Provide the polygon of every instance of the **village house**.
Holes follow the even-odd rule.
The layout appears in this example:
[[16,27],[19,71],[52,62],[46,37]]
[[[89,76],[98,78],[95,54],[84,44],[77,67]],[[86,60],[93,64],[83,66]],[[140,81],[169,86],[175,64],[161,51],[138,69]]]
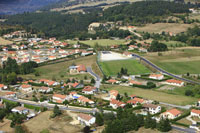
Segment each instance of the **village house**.
[[49,56],[48,59],[51,60],[55,60],[56,58],[56,56]]
[[142,83],[137,81],[131,80],[130,79],[129,84],[130,86],[135,85],[142,85]]
[[182,112],[177,109],[173,108],[175,109],[171,109],[161,114],[161,117],[165,118],[166,120],[166,118],[170,119],[174,119],[180,116],[181,116]]
[[135,97],[132,99],[127,101],[127,103],[132,105],[134,107],[138,105],[139,104],[144,104],[145,102],[145,100],[140,98]]
[[39,92],[44,93],[48,93],[54,90],[52,89],[54,88],[46,87],[40,87],[38,91]]
[[144,106],[143,107],[144,111],[146,111],[150,113],[151,114],[155,114],[160,112],[161,110],[161,106],[156,105],[147,103],[146,103],[142,105]]
[[110,105],[113,109],[117,109],[118,107],[122,107],[123,108],[126,104],[125,103],[115,99],[111,99],[110,101]]
[[184,82],[179,80],[171,79],[167,80],[166,79],[165,84],[167,84],[181,87],[182,86],[184,85]]
[[0,103],[0,109],[6,108],[5,107],[5,106],[1,101]]
[[77,119],[79,120],[81,124],[86,126],[90,126],[95,123],[96,118],[90,115],[81,113],[79,114],[78,115]]
[[33,86],[24,84],[22,85],[21,85],[19,89],[25,92],[31,92],[32,91],[32,87]]
[[70,66],[69,69],[70,74],[72,74],[83,73],[87,71],[86,67],[85,66],[81,64],[81,65],[74,66]]
[[0,84],[0,91],[5,90],[8,88],[6,85],[2,84]]
[[149,77],[151,79],[161,80],[164,79],[164,75],[160,74],[150,74]]
[[128,50],[131,50],[138,49],[138,46],[134,45],[129,45],[128,48]]
[[97,88],[95,87],[89,86],[85,86],[83,90],[81,91],[85,94],[94,94],[97,90]]
[[69,89],[73,88],[77,89],[82,88],[85,86],[83,84],[76,82],[74,83],[70,83],[66,84],[69,86]]
[[194,109],[192,109],[190,115],[193,117],[199,117],[200,119],[200,110]]
[[132,57],[133,57],[132,53],[130,52],[125,52],[124,51],[123,56]]
[[43,83],[49,86],[55,86],[61,84],[59,82],[53,81],[46,79],[41,79],[40,78],[39,83]]
[[19,106],[14,108],[11,110],[13,113],[25,114],[28,114],[29,113],[29,109]]
[[110,79],[105,82],[112,84],[117,84],[121,82],[119,81],[114,79]]
[[52,98],[52,101],[56,103],[63,103],[66,99],[67,101],[67,96],[65,95],[58,94],[54,94]]
[[142,52],[147,53],[148,52],[147,49],[140,47],[139,50],[139,52]]
[[109,94],[110,99],[116,99],[118,94],[119,94],[117,90],[111,90],[110,89]]
[[131,99],[136,98],[134,97],[138,97],[137,96],[133,94],[129,96]]
[[4,97],[9,98],[15,98],[13,99],[17,98],[16,92],[6,92],[4,96]]
[[70,99],[77,99],[82,95],[78,95],[77,92],[73,91],[71,92],[70,92],[68,96],[69,96]]
[[82,96],[81,95],[78,99],[78,102],[84,105],[86,105],[86,103],[90,104],[94,104],[94,101],[91,100],[86,97]]

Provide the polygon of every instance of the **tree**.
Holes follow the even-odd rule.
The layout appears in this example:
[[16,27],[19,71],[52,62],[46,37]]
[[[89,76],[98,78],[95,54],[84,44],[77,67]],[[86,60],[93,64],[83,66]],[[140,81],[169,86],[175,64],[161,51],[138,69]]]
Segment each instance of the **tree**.
[[62,103],[65,105],[66,105],[70,103],[66,100]]
[[89,126],[85,126],[83,129],[83,132],[86,133],[90,133],[90,127]]
[[62,113],[58,106],[56,104],[54,107],[53,113],[54,113],[52,117],[53,118],[62,114]]
[[104,122],[102,114],[98,113],[96,115],[96,119],[95,123],[99,126],[101,126],[105,123]]
[[13,73],[8,74],[7,80],[8,84],[14,85],[15,83],[16,85],[17,80],[17,76],[15,72],[11,72]]
[[148,112],[148,114],[145,120],[144,125],[145,128],[151,128],[152,129],[156,128],[156,121],[152,119],[150,114]]
[[95,84],[96,82],[92,77],[91,82],[91,84]]
[[147,82],[147,86],[148,88],[152,88],[156,87],[156,84],[152,82]]
[[186,96],[194,96],[194,94],[192,90],[186,90],[185,93]]
[[116,98],[116,100],[120,100],[121,98],[120,94],[118,94]]
[[171,130],[172,128],[170,124],[170,121],[167,119],[163,119],[162,117],[160,121],[157,125],[157,129],[162,132],[167,132]]

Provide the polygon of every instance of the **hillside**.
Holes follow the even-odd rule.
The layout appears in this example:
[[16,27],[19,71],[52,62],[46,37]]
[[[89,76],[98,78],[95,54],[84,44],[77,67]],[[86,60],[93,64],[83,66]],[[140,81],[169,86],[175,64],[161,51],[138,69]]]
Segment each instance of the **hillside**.
[[[25,13],[23,14],[10,16],[6,22],[5,20],[5,24],[14,25],[21,25],[28,29],[33,28],[36,32],[40,33],[44,33],[45,35],[50,37],[54,36],[60,38],[67,38],[80,37],[80,32],[84,38],[89,37],[96,37],[93,35],[87,35],[87,29],[89,24],[93,22],[118,21],[123,21],[128,23],[131,25],[161,22],[164,18],[169,16],[175,13],[188,13],[191,6],[192,5],[174,3],[165,1],[140,1],[142,2],[137,2],[130,4],[124,4],[117,6],[111,7],[103,11],[98,11],[92,10],[94,11],[84,14],[64,14],[57,12],[53,12],[31,13]],[[102,32],[98,34],[101,36],[105,36],[106,32]]]
[[3,1],[1,0],[0,3],[0,14],[11,14],[22,13],[26,11],[26,12],[29,11],[34,11],[38,9],[51,3],[54,3],[59,1],[61,0],[3,0]]

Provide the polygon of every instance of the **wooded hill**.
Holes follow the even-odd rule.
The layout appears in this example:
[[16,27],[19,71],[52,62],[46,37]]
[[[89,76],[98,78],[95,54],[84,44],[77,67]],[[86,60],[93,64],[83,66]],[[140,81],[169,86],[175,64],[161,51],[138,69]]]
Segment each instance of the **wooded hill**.
[[[142,2],[137,2],[130,4],[125,4],[109,8],[104,11],[93,11],[89,13],[83,14],[63,14],[55,12],[30,13],[27,13],[16,15],[9,16],[7,21],[4,22],[4,24],[11,25],[21,25],[25,27],[29,31],[36,32],[40,35],[45,35],[49,37],[66,38],[71,38],[77,36],[81,34],[86,34],[87,30],[89,24],[93,22],[108,21],[120,21],[127,22],[131,24],[140,24],[153,23],[161,21],[165,17],[169,16],[174,13],[189,13],[189,9],[192,5],[183,4],[171,2],[163,1],[140,1]],[[102,15],[99,14],[104,14]]]

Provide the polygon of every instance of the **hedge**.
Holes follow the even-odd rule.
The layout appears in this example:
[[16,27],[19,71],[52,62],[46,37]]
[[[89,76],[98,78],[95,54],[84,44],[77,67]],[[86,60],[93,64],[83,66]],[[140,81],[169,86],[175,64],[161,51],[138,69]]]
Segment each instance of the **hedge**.
[[189,128],[190,125],[189,125],[182,123],[177,122],[173,122],[171,123],[179,126],[181,126]]

